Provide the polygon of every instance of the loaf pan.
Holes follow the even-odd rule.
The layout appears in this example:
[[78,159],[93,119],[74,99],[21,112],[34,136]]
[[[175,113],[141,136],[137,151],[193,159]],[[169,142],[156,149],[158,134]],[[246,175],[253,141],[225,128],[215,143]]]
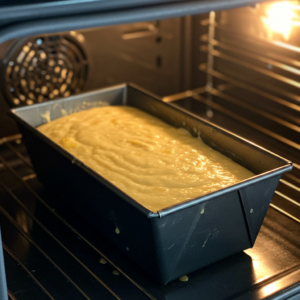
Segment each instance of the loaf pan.
[[[120,249],[154,278],[163,284],[253,246],[273,195],[282,174],[292,169],[292,163],[254,144],[200,118],[175,107],[171,104],[162,102],[158,97],[132,84],[124,84],[63,99],[10,110],[10,114],[17,121],[26,146],[39,180],[97,228]],[[146,209],[134,200],[38,131],[34,128],[46,122],[43,116],[48,111],[52,120],[61,117],[64,112],[70,113],[103,105],[129,105],[147,112],[176,127],[184,127],[195,137],[199,135],[204,142],[253,172],[256,176],[223,189],[155,212]]]

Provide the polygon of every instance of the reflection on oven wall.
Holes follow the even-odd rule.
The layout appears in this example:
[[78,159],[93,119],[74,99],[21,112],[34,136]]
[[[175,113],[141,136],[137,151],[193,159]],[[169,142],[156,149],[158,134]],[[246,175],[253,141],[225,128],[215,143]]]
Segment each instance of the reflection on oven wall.
[[183,75],[182,64],[182,39],[184,27],[184,18],[175,18],[167,20],[146,22],[87,30],[17,39],[0,45],[1,72],[0,125],[0,137],[16,133],[17,129],[15,125],[6,114],[7,109],[11,106],[31,105],[32,104],[55,99],[90,90],[126,82],[133,82],[161,96],[181,92]]

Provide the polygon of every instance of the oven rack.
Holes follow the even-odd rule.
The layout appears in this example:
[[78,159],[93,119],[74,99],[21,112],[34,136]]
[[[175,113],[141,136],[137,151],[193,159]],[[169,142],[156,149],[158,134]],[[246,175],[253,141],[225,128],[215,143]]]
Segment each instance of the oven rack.
[[[287,218],[269,210],[255,247],[235,256],[226,259],[220,263],[190,274],[190,283],[176,281],[166,286],[161,286],[155,282],[137,266],[127,258],[97,231],[80,217],[70,208],[61,203],[57,196],[44,189],[37,179],[27,155],[20,135],[0,139],[0,220],[3,236],[3,243],[9,293],[9,299],[70,299],[124,299],[181,299],[185,297],[195,299],[197,290],[205,293],[204,285],[211,286],[204,281],[210,277],[215,283],[217,276],[224,276],[219,280],[224,284],[226,278],[230,278],[229,285],[234,284],[230,291],[230,297],[260,293],[263,298],[271,292],[284,292],[287,287],[289,291],[296,291],[289,286],[293,285],[298,291],[298,279],[300,275],[300,251],[297,242],[290,242],[296,237],[285,229],[293,226]],[[267,267],[274,258],[274,248],[277,256],[285,252],[281,268],[266,276],[253,276],[253,261],[265,261]],[[242,285],[236,285],[233,280],[238,280],[241,275],[239,268],[248,269],[249,274]],[[208,295],[206,299],[220,299],[216,296]],[[225,268],[228,269],[228,274],[219,271]],[[277,289],[271,289],[276,281]],[[104,260],[108,263],[104,264],[99,263]],[[300,231],[299,226],[294,229]],[[258,269],[265,269],[261,265]],[[207,294],[212,292],[208,289]],[[287,238],[286,242],[281,240]],[[232,276],[227,275],[233,272]]]
[[[206,77],[206,86],[166,97],[164,101],[171,102],[192,112],[256,143],[275,153],[280,155],[292,161],[294,166],[292,171],[283,176],[270,206],[296,221],[300,223],[300,105],[299,88],[300,63],[297,59],[300,48],[290,43],[275,38],[271,39],[257,33],[263,32],[262,24],[254,33],[248,30],[254,24],[258,24],[262,14],[257,8],[241,8],[234,11],[220,12],[210,12],[207,18],[201,19],[198,23],[201,29],[197,46],[201,55],[206,54],[208,59],[197,67],[199,72]],[[244,21],[242,26],[240,20]],[[249,15],[249,10],[253,11]]]
[[[198,66],[198,69],[206,74],[208,80],[206,87],[213,87],[220,92],[224,92],[238,99],[240,105],[244,105],[251,104],[245,109],[254,109],[253,104],[265,110],[265,117],[274,122],[273,127],[283,126],[286,130],[287,139],[281,133],[281,139],[291,147],[299,151],[299,140],[295,140],[300,131],[300,101],[299,92],[300,84],[298,78],[300,74],[300,64],[297,58],[300,48],[290,43],[279,40],[266,38],[248,32],[249,28],[238,28],[229,24],[222,25],[221,15],[211,12],[208,19],[200,21],[200,27],[205,27],[208,34],[202,34],[199,38],[199,51],[207,54],[207,63],[203,63]],[[253,19],[251,19],[252,23],[258,23],[259,14]],[[243,14],[244,8],[239,10],[239,14]],[[247,93],[251,95],[246,97]],[[227,18],[231,18],[230,14]]]
[[[246,118],[231,111],[222,105],[213,102],[207,95],[203,97],[203,94],[208,94],[203,88],[192,90],[162,98],[166,102],[170,102],[193,113],[199,111],[205,107],[213,110],[215,114],[221,114],[232,119],[237,122],[247,125],[252,129],[249,134],[242,133],[243,137],[248,138],[255,142],[257,142],[265,147],[269,150],[278,153],[278,149],[271,144],[262,143],[267,140],[266,139],[258,137],[258,134],[268,135],[268,136],[277,140],[281,138],[284,140],[284,137],[278,136],[272,132],[258,125],[254,122],[250,121]],[[293,166],[293,170],[283,176],[277,189],[274,196],[273,201],[270,206],[285,215],[297,222],[300,223],[300,187],[296,184],[300,185],[300,164],[294,163]],[[234,122],[232,126],[224,117],[220,117],[215,123],[234,132],[241,133],[236,128],[237,124]],[[223,100],[227,99],[226,94],[222,93],[210,87],[210,95],[221,95]],[[282,154],[282,155],[294,162],[300,157],[300,150],[297,156],[293,157]],[[213,117],[206,117],[207,120],[215,121]],[[207,110],[207,114],[211,115],[211,110]],[[253,135],[253,131],[258,131],[257,135]],[[258,111],[263,115],[264,115],[264,111]],[[225,101],[223,105],[227,105]]]
[[[62,215],[64,210],[71,210],[67,207],[61,207],[59,214],[55,209],[57,201],[53,195],[50,203],[39,194],[42,187],[37,180],[30,161],[27,157],[26,152],[21,140],[21,134],[12,136],[0,139],[1,150],[0,155],[0,215],[3,237],[3,244],[7,275],[9,299],[14,300],[19,298],[24,299],[20,289],[22,280],[26,282],[26,291],[29,295],[27,299],[63,299],[90,299],[95,299],[95,295],[100,295],[106,299],[155,299],[149,292],[126,273],[100,250],[99,244],[106,243],[105,252],[115,251],[107,240],[100,235],[102,241],[92,242],[86,237],[92,234],[84,234],[76,229],[77,221],[82,219],[73,212],[73,220],[67,221]],[[66,266],[60,267],[64,262],[60,259],[58,264],[45,248],[48,242],[56,244],[51,252],[60,255],[63,251],[67,256]],[[89,254],[91,258],[83,260],[73,247],[77,247],[79,243],[84,245],[79,247]],[[26,251],[30,247],[37,257],[26,258]],[[45,233],[35,233],[32,228],[35,225]],[[54,287],[49,286],[49,272],[53,272],[51,278],[56,282],[50,283]],[[19,280],[18,284],[11,282],[10,277],[15,277]],[[70,236],[69,241],[64,242],[62,234]],[[48,235],[48,240],[42,242],[43,234]],[[71,277],[75,277],[80,284],[76,283]],[[39,261],[42,261],[43,266],[38,266]],[[98,264],[100,272],[95,272]],[[87,231],[91,232],[94,230],[88,227]],[[85,285],[84,291],[80,285]],[[56,230],[52,226],[59,226]],[[22,271],[17,270],[20,265]],[[17,239],[16,245],[13,239]],[[17,277],[13,272],[18,273]],[[8,233],[12,237],[7,237]],[[13,263],[17,263],[17,268]],[[60,235],[57,230],[61,231]],[[54,248],[62,248],[58,250]]]

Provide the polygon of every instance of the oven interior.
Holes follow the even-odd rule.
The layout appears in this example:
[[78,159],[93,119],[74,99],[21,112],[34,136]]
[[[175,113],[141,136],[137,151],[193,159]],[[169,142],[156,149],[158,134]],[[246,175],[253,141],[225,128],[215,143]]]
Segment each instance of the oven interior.
[[[1,75],[0,122],[0,219],[9,299],[184,299],[199,299],[199,295],[205,299],[298,299],[300,291],[300,102],[299,94],[300,54],[299,26],[300,22],[300,4],[296,1],[282,1],[183,17],[19,38],[0,44]],[[44,188],[37,179],[15,123],[6,115],[9,108],[51,100],[125,82],[132,82],[162,97],[163,101],[170,102],[243,137],[293,162],[294,168],[281,179],[254,247],[222,261],[188,275],[189,282],[174,281],[165,286],[159,285],[70,208],[61,202],[60,198]]]

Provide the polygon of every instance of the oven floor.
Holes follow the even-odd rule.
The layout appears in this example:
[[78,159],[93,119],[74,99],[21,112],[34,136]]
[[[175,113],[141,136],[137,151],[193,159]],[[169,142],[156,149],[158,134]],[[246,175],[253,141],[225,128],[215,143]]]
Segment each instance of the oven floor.
[[181,299],[300,299],[300,225],[271,208],[268,212],[254,247],[246,251],[188,275],[189,280],[185,282],[176,280],[164,286],[158,284],[87,222],[62,202],[60,198],[44,188],[39,182],[27,158],[26,151],[20,139],[0,144],[0,216],[9,299],[131,299],[166,299],[170,300]]

